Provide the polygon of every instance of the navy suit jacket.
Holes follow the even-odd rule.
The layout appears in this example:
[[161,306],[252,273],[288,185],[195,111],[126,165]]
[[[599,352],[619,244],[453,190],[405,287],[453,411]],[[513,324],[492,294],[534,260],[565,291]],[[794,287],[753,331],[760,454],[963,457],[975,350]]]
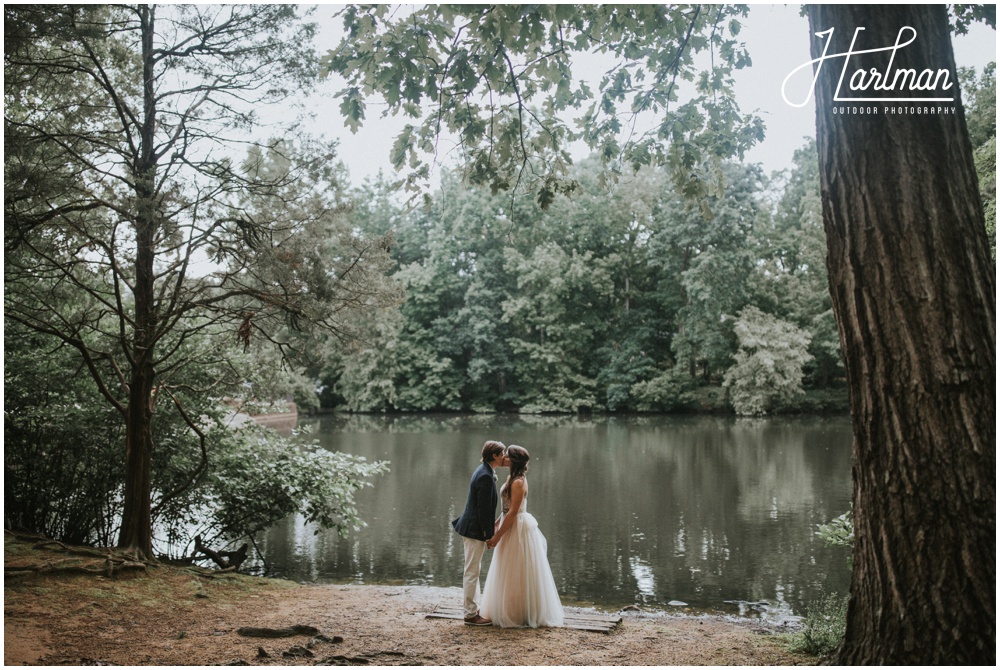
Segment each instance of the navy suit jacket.
[[461,536],[484,541],[488,540],[494,536],[495,515],[498,498],[494,477],[493,469],[486,463],[482,463],[474,472],[472,476],[465,510],[461,516],[452,522],[452,526]]

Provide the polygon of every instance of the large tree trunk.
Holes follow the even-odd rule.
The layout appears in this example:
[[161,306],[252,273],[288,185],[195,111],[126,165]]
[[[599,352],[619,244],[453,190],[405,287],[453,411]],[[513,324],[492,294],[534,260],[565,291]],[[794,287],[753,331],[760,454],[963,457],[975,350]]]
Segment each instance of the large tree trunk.
[[[865,27],[854,50],[892,46],[902,25],[916,29],[917,41],[896,53],[893,68],[949,69],[955,103],[927,103],[926,107],[955,107],[957,114],[884,114],[884,106],[917,107],[919,103],[855,103],[879,109],[877,114],[834,113],[834,96],[844,59],[824,63],[815,88],[824,221],[828,242],[828,269],[850,391],[854,430],[855,546],[847,631],[835,661],[847,664],[995,664],[995,426],[995,288],[970,144],[960,102],[945,8],[938,6],[818,5],[808,7],[812,33],[835,27],[829,54],[847,52],[856,27]],[[885,71],[888,53],[853,57],[840,94],[874,97],[872,91],[849,91],[848,80],[857,69]],[[822,55],[823,38],[813,37],[813,58]],[[942,95],[918,90],[907,95]]]
[[139,9],[142,27],[142,47],[144,83],[144,116],[140,136],[140,151],[133,169],[136,198],[135,230],[136,236],[136,251],[134,289],[135,327],[131,349],[131,370],[126,418],[126,451],[124,505],[119,547],[136,551],[148,559],[153,559],[151,507],[153,438],[152,433],[153,393],[155,374],[153,364],[156,325],[155,288],[154,268],[156,233],[159,217],[155,191],[156,159],[154,152],[156,113],[153,68],[153,34],[154,8],[146,6]]
[[152,472],[152,457],[153,445],[151,425],[151,398],[153,382],[151,367],[141,362],[131,374],[126,423],[126,446],[125,483],[122,525],[118,544],[120,548],[138,552],[143,558],[153,560],[151,508]]

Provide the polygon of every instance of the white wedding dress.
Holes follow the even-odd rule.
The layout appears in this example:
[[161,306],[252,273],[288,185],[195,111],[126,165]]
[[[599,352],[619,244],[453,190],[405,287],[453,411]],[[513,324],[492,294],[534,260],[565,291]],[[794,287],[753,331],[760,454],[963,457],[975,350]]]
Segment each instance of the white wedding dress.
[[[557,627],[563,624],[563,610],[547,557],[547,541],[539,530],[537,520],[526,511],[526,495],[513,525],[501,539],[495,548],[482,596],[480,611],[481,616],[491,619],[494,625],[505,627]],[[501,495],[504,515],[508,514],[510,501]]]

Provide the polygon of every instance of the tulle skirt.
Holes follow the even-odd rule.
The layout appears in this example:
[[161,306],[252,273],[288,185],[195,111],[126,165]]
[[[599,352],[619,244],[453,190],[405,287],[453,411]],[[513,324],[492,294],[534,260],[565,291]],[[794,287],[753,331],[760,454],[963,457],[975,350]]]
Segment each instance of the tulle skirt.
[[547,558],[547,542],[538,528],[538,523],[532,515],[522,511],[512,527],[496,546],[485,584],[480,609],[481,615],[492,620],[494,624],[503,627],[557,627],[563,624],[563,610]]

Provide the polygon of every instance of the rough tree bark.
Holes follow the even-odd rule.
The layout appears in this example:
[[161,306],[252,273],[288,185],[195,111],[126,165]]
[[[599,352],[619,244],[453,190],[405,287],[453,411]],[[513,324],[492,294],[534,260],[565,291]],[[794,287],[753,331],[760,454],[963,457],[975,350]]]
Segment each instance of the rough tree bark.
[[[845,664],[995,664],[995,271],[990,259],[971,148],[960,101],[946,13],[944,6],[817,5],[808,8],[812,33],[835,27],[829,54],[847,52],[856,27],[865,27],[854,50],[892,46],[902,25],[916,29],[916,42],[896,52],[893,68],[949,69],[955,103],[854,103],[877,108],[878,114],[838,113],[845,104],[833,101],[844,59],[826,61],[816,84],[818,143],[830,282],[850,390],[854,429],[855,545],[847,632],[834,661]],[[916,97],[942,94],[923,91],[850,91],[847,82],[856,69],[886,71],[888,52],[852,57],[840,96]],[[956,107],[956,114],[884,114],[888,107]],[[822,56],[824,38],[813,37],[813,58]]]
[[143,66],[143,120],[139,138],[140,146],[134,170],[136,206],[135,220],[136,246],[134,295],[135,307],[135,326],[130,363],[130,374],[126,423],[126,458],[122,524],[118,547],[140,553],[146,560],[153,560],[151,506],[153,439],[152,431],[153,393],[155,374],[153,361],[155,333],[157,324],[154,267],[156,237],[159,215],[155,192],[156,158],[154,152],[156,116],[153,63],[154,7],[139,7]]

